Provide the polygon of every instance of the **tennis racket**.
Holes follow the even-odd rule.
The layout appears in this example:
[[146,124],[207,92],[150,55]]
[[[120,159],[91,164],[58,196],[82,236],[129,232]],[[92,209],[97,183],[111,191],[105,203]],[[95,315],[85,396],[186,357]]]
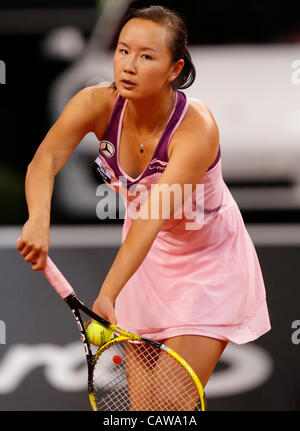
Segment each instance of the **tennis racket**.
[[[187,362],[171,349],[166,346],[155,341],[138,336],[110,323],[85,306],[79,299],[69,283],[49,257],[43,273],[54,288],[71,309],[78,326],[85,351],[88,369],[88,389],[90,402],[93,410],[108,411],[205,411],[205,396],[200,380]],[[103,345],[93,355],[80,312],[84,312],[88,316],[114,332],[115,337]]]

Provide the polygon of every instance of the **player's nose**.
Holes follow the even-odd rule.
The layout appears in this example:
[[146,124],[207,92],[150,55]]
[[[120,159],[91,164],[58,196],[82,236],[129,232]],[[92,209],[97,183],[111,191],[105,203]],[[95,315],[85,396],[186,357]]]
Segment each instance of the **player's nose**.
[[129,56],[127,61],[125,65],[124,66],[124,72],[130,74],[136,74],[137,68],[136,60],[133,56]]

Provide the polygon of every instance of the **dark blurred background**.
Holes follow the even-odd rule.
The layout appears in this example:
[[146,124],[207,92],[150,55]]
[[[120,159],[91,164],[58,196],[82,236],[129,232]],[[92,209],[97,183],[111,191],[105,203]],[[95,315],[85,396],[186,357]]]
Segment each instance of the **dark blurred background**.
[[[268,296],[272,327],[272,331],[249,346],[229,346],[207,390],[210,410],[300,410],[300,376],[299,367],[300,349],[297,336],[292,339],[292,334],[300,325],[300,272],[300,71],[300,2],[248,1],[205,2],[108,0],[104,1],[80,0],[23,1],[1,0],[0,7],[0,83],[0,119],[1,141],[0,174],[0,249],[1,261],[0,319],[7,331],[0,338],[0,410],[89,410],[85,387],[84,355],[71,317],[40,275],[32,272],[15,251],[15,242],[27,217],[24,182],[27,167],[40,143],[70,98],[82,87],[113,79],[112,64],[113,48],[120,20],[129,6],[160,4],[174,8],[183,15],[189,28],[191,53],[197,70],[197,81],[186,93],[204,101],[212,111],[220,128],[224,179],[239,205],[248,230],[255,244],[262,268]],[[86,301],[91,304],[119,246],[123,210],[116,204],[120,218],[102,220],[96,213],[98,183],[90,167],[97,155],[98,143],[93,135],[85,137],[56,180],[52,210],[52,253]],[[54,312],[58,320],[50,325],[48,319]]]
[[[54,114],[51,105],[51,87],[62,73],[75,66],[86,52],[87,45],[105,4],[110,2],[82,1],[10,1],[2,0],[0,7],[0,59],[6,63],[6,85],[0,85],[0,123],[2,140],[0,172],[0,224],[7,225],[23,223],[27,215],[24,196],[24,178],[27,166],[31,160],[38,146],[68,99],[86,83],[76,84]],[[297,47],[300,41],[299,6],[296,2],[273,2],[264,0],[239,3],[234,1],[220,2],[195,2],[187,6],[185,2],[175,1],[148,2],[144,1],[132,2],[133,5],[162,4],[171,6],[183,15],[188,25],[191,47],[230,46],[277,46],[281,48],[282,44]],[[267,178],[253,174],[246,178],[232,171],[228,160],[224,170],[224,178],[229,187],[240,190],[244,189],[245,200],[241,198],[241,209],[246,222],[298,222],[300,213],[298,203],[291,201],[287,206],[284,202],[266,208],[260,204],[247,205],[247,187],[254,191],[266,186],[273,194],[275,188],[289,192],[294,184],[294,179],[287,172]],[[92,222],[98,221],[94,212],[83,213],[69,212],[59,204],[57,210],[52,213],[53,223]],[[101,59],[102,51],[109,52],[116,33],[117,25],[107,35],[106,46],[100,49],[101,41],[99,36],[99,61],[99,75],[101,75]],[[283,155],[290,150],[291,159],[299,161],[299,152],[282,140],[280,144]],[[286,58],[286,87],[290,84],[291,66]],[[270,94],[261,93],[261,100],[279,90],[270,83]],[[218,117],[212,103],[208,104],[216,116],[222,133],[222,118]],[[219,69],[219,79],[222,80],[222,63],[216,65]],[[191,87],[192,94],[201,98],[201,89],[197,92]],[[293,86],[292,91],[299,97],[299,87]],[[270,69],[270,79],[276,75],[276,69]],[[277,99],[278,111],[285,100]],[[245,95],[239,94],[240,99],[245,100],[249,94],[245,90]],[[226,161],[226,142],[224,142],[224,164]],[[273,164],[285,163],[277,158]],[[272,128],[278,127],[275,117]],[[274,157],[271,145],[269,158]],[[259,100],[255,110],[260,111]],[[225,98],[224,94],[219,94],[219,99]],[[201,84],[201,69],[198,79]],[[262,119],[266,112],[261,110]],[[249,130],[245,127],[245,137]],[[262,139],[259,146],[265,145]],[[270,128],[270,135],[275,134]],[[245,86],[249,86],[249,82],[245,82]]]

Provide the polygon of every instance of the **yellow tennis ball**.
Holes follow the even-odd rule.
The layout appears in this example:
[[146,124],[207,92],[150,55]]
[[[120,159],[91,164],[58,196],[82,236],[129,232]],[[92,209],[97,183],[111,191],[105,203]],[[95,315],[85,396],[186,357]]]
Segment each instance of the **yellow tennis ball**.
[[101,346],[113,338],[113,331],[109,329],[106,328],[96,321],[92,321],[87,328],[87,336],[90,342],[96,346]]

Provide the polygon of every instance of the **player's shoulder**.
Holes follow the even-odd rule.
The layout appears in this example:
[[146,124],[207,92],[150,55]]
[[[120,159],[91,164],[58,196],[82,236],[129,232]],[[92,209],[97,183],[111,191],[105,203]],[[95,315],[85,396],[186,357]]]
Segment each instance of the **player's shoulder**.
[[190,128],[201,130],[201,129],[210,130],[213,132],[218,132],[218,127],[216,121],[213,114],[208,106],[202,101],[198,99],[194,98],[189,98],[189,105],[183,124],[183,126],[188,128],[190,131]]
[[95,85],[89,86],[82,89],[78,92],[78,96],[88,104],[89,104],[92,109],[98,114],[106,112],[111,108],[112,108],[115,102],[117,95],[117,91],[113,87],[111,83],[102,83]]
[[216,142],[219,141],[219,130],[215,119],[213,114],[207,105],[202,101],[198,99],[193,98],[189,98],[188,101],[189,103],[187,111],[183,120],[178,128],[178,133],[174,134],[177,135],[175,139],[181,140],[186,137],[190,139],[195,138],[195,146],[199,141],[198,136],[204,137],[206,141]]
[[107,125],[117,97],[117,91],[112,87],[111,83],[103,84],[102,84],[85,87],[78,91],[73,98],[71,105],[72,113],[77,113],[80,118],[85,118],[89,124],[91,124],[92,131],[97,135],[101,136]]
[[203,102],[197,99],[189,98],[189,103],[187,111],[184,118],[175,133],[171,141],[169,148],[169,159],[176,147],[179,151],[186,152],[186,142],[189,142],[189,150],[194,154],[203,154],[204,151],[211,155],[213,161],[219,146],[219,130],[213,115],[208,106]]

